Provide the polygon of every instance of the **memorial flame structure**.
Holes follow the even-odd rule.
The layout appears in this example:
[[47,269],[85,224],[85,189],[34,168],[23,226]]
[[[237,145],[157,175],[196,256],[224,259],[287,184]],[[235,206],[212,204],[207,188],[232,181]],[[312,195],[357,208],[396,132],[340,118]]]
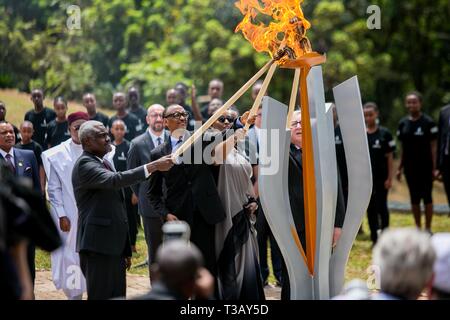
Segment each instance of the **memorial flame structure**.
[[[358,80],[354,77],[335,87],[333,92],[345,148],[349,184],[347,209],[341,238],[332,252],[332,238],[337,195],[337,172],[332,111],[329,104],[325,103],[321,64],[326,62],[325,56],[313,51],[306,34],[311,25],[304,17],[301,7],[302,0],[240,0],[235,4],[244,16],[242,22],[236,27],[258,52],[267,52],[272,58],[249,80],[173,154],[174,161],[181,155],[267,71],[266,77],[250,111],[249,117],[255,115],[262,102],[263,107],[262,128],[266,134],[260,142],[260,172],[258,184],[261,202],[268,222],[279,246],[288,270],[291,287],[291,299],[327,299],[339,293],[343,286],[345,269],[351,248],[369,202],[372,188],[371,168]],[[288,170],[290,135],[289,124],[297,102],[298,89],[300,93],[303,150],[302,154],[303,176],[304,196],[306,249],[301,245],[292,216],[288,192]],[[277,67],[294,69],[291,97],[288,106],[264,96]],[[259,17],[272,19],[267,25],[258,21]],[[277,135],[269,134],[274,130],[278,131]],[[274,154],[269,153],[274,149],[279,150]],[[249,122],[244,129],[249,130]],[[275,164],[278,170],[272,170]]]

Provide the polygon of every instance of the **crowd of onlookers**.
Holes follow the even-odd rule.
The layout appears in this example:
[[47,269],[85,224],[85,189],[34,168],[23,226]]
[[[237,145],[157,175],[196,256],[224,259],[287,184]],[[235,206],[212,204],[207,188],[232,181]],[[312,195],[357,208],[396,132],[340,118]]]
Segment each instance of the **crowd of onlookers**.
[[[86,111],[68,114],[68,104],[63,97],[54,98],[53,109],[44,106],[44,90],[36,89],[31,92],[32,109],[26,113],[18,128],[6,120],[7,105],[0,101],[1,205],[0,215],[1,289],[13,298],[33,298],[35,245],[52,252],[52,275],[57,289],[62,289],[69,299],[80,299],[86,290],[90,299],[114,298],[125,294],[125,282],[120,280],[131,265],[130,256],[136,249],[137,234],[142,227],[145,237],[152,291],[143,298],[154,299],[212,298],[262,300],[266,286],[283,287],[283,298],[289,299],[287,273],[280,251],[264,215],[258,193],[258,164],[249,159],[258,158],[262,112],[261,107],[253,118],[233,107],[219,117],[205,134],[213,141],[220,138],[224,141],[212,148],[213,164],[168,164],[168,158],[189,136],[182,132],[192,132],[197,122],[205,122],[222,106],[223,82],[215,78],[209,83],[208,100],[200,106],[195,88],[179,83],[166,92],[166,107],[159,104],[142,107],[138,87],[113,94],[112,103],[115,114],[110,117],[98,111],[95,94],[87,93],[81,98]],[[450,298],[450,243],[448,234],[431,235],[433,205],[431,193],[434,180],[442,180],[449,195],[449,147],[450,105],[442,109],[438,125],[422,111],[422,98],[419,92],[411,92],[404,97],[408,115],[399,122],[397,137],[402,144],[398,169],[394,170],[395,139],[388,129],[380,126],[378,106],[370,101],[363,106],[373,177],[373,192],[367,213],[372,241],[374,245],[373,261],[380,290],[373,299],[416,299],[426,290],[428,298]],[[388,230],[379,237],[380,231],[390,226],[387,199],[394,177],[401,179],[402,173],[406,177],[416,226],[421,229],[421,200],[425,209],[425,233],[415,230]],[[332,245],[339,241],[345,212],[348,181],[343,142],[338,120],[335,116],[335,138],[340,190],[343,203],[338,204]],[[291,133],[289,180],[302,175],[302,137],[301,112],[296,110],[290,123]],[[304,211],[302,185],[290,184],[291,207],[301,243],[305,247]],[[177,241],[162,246],[164,223],[185,220],[189,226],[191,245]],[[367,287],[352,281],[339,298],[369,298]],[[268,249],[276,282],[269,285]],[[80,283],[75,289],[67,285],[67,279],[76,274]],[[83,158],[90,156],[94,166],[97,161],[101,168],[84,167]],[[127,249],[117,251],[110,245],[120,238]],[[252,89],[252,98],[256,97],[263,83],[257,82]],[[107,284],[118,281],[122,284],[106,293]],[[252,125],[246,136],[242,129],[247,121]],[[100,212],[103,207],[121,219]],[[79,268],[67,274],[70,265]],[[50,213],[45,202],[45,198],[50,203]],[[126,231],[122,237],[124,222]]]

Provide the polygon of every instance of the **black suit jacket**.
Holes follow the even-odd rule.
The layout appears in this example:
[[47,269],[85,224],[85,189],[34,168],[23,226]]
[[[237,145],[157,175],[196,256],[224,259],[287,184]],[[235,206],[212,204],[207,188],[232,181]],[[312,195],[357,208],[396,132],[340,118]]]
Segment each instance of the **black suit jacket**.
[[[290,204],[296,229],[303,247],[304,249],[306,248],[305,225],[303,183],[303,173],[301,152],[296,152],[295,146],[291,144],[289,154],[288,185]],[[338,168],[338,188],[337,203],[335,219],[335,227],[342,228],[345,217],[345,209],[342,185]]]
[[[182,164],[173,166],[168,172],[156,172],[151,175],[149,185],[148,196],[153,207],[164,219],[168,213],[176,215],[180,220],[184,220],[192,225],[194,212],[198,210],[208,224],[215,224],[222,221],[225,217],[225,212],[219,196],[212,171],[209,165],[204,163],[200,164]],[[171,154],[172,150],[170,139],[151,152],[151,160],[154,161],[166,155]],[[167,191],[165,197],[163,193],[163,185],[164,183]]]
[[[147,129],[143,134],[133,139],[128,153],[127,164],[128,169],[132,169],[149,163],[151,158],[150,153],[155,147],[155,146]],[[147,192],[149,188],[149,179],[131,186],[132,191],[138,196],[139,201],[138,205],[140,214],[145,217],[160,217],[159,213],[153,209],[147,196]],[[168,133],[164,132],[162,138],[164,142],[169,139]]]
[[108,255],[120,255],[131,256],[131,251],[128,233],[128,223],[122,188],[129,186],[145,179],[145,172],[143,166],[130,170],[122,172],[114,172],[106,169],[102,162],[93,155],[85,151],[77,161],[74,166],[72,176],[72,182],[79,215],[77,235],[77,252],[88,251]]
[[450,122],[450,105],[446,105],[448,106],[443,107],[440,112],[438,124],[439,128],[438,145],[438,169],[443,170],[444,161],[445,155],[445,148],[448,142],[450,131],[449,120]]

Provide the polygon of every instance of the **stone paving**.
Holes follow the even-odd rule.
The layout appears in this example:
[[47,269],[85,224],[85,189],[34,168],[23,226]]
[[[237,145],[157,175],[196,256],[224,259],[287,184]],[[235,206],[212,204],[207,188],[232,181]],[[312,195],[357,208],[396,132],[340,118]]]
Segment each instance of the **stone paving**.
[[[36,300],[65,300],[66,298],[63,292],[56,290],[52,280],[50,271],[37,271],[36,274],[35,290]],[[130,298],[144,294],[150,290],[150,284],[147,276],[144,276],[132,274],[127,274],[127,298]],[[270,287],[266,286],[265,291],[266,299],[271,300],[280,300],[281,289],[278,287]],[[84,294],[83,299],[86,299],[86,294]]]

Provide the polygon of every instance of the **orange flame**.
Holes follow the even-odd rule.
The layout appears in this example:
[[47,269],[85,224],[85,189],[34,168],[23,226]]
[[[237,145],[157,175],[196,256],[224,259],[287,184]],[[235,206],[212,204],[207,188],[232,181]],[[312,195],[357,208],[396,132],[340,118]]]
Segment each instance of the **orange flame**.
[[[235,32],[242,31],[245,38],[252,43],[253,47],[259,52],[267,51],[276,61],[283,55],[283,50],[286,55],[278,62],[281,64],[287,59],[297,59],[307,53],[312,51],[310,43],[305,35],[311,24],[305,19],[300,5],[304,0],[240,0],[234,4],[241,12],[245,16],[236,28]],[[255,19],[259,13],[272,17],[273,21],[267,26],[261,22],[257,26]]]

